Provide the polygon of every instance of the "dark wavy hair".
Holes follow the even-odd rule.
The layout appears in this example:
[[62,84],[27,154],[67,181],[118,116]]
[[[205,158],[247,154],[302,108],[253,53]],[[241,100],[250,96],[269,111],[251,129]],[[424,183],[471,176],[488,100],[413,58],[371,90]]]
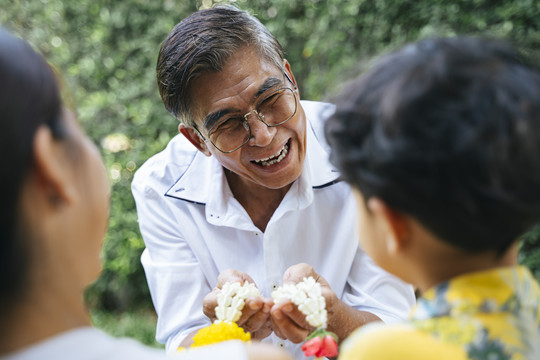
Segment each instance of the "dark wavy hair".
[[0,239],[0,306],[4,306],[7,302],[17,298],[24,289],[27,275],[28,261],[27,241],[22,234],[24,226],[20,206],[21,190],[26,178],[33,167],[33,141],[37,128],[42,125],[49,126],[56,139],[64,137],[61,121],[61,101],[56,76],[44,58],[33,50],[26,42],[14,36],[4,29],[0,28],[0,153],[3,159],[1,168],[0,185],[1,196]]
[[326,134],[332,149],[331,160],[340,169],[345,180],[361,191],[366,199],[375,195],[399,211],[411,215],[444,241],[457,247],[473,252],[495,250],[502,253],[534,224],[540,221],[540,71],[509,44],[500,40],[465,37],[426,39],[404,47],[380,59],[372,69],[353,83],[338,100],[337,113],[326,123]]

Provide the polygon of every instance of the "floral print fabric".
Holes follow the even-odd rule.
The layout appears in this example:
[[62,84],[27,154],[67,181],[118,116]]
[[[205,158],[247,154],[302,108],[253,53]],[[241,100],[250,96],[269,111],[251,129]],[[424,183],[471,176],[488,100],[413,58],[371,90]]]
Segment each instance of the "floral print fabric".
[[419,299],[407,325],[387,326],[367,326],[358,330],[343,344],[340,359],[421,359],[428,358],[462,360],[523,360],[540,359],[540,288],[528,269],[521,266],[515,266],[461,275],[429,290]]

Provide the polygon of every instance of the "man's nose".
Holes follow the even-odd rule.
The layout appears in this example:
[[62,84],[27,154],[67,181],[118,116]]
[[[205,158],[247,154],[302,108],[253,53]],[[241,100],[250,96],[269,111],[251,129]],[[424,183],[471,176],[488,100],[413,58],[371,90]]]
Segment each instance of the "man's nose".
[[268,127],[261,119],[259,114],[254,110],[246,116],[248,122],[251,129],[250,145],[257,146],[265,146],[270,144],[277,130],[276,127]]

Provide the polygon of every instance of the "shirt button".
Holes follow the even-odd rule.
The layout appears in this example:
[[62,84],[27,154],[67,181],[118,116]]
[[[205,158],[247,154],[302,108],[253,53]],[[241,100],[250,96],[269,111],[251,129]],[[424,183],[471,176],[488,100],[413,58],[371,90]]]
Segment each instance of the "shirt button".
[[274,282],[272,285],[272,289],[275,290],[277,290],[279,286],[278,284]]
[[278,344],[279,347],[281,348],[285,348],[285,346],[286,346],[284,342],[280,341]]
[[257,232],[253,233],[256,235],[254,236],[259,236],[259,233]]

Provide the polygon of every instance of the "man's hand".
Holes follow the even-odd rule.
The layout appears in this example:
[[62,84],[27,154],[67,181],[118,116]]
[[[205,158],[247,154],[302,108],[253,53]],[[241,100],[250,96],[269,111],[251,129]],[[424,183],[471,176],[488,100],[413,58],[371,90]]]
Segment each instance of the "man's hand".
[[[257,340],[261,340],[272,334],[272,329],[270,321],[270,310],[273,304],[272,300],[256,296],[245,299],[245,304],[240,318],[236,323],[245,330],[250,332],[253,339]],[[228,282],[239,282],[243,285],[246,281],[249,283],[254,283],[250,276],[243,272],[235,270],[225,270],[219,275],[216,287],[203,299],[203,313],[213,321],[216,319],[215,310],[217,303],[218,296],[224,284]]]
[[[315,328],[307,323],[305,316],[292,301],[288,300],[274,305],[271,310],[271,316],[272,326],[276,335],[283,339],[287,339],[294,343],[299,343],[305,340],[308,334],[312,332]],[[338,301],[336,294],[332,290],[327,282],[323,277],[316,273],[310,265],[302,263],[290,267],[285,273],[283,279],[283,284],[291,283],[294,284],[301,282],[306,277],[313,277],[321,286],[322,295],[325,298],[326,308]]]
[[[377,316],[371,313],[357,310],[349,306],[339,299],[325,279],[314,271],[310,265],[302,263],[290,267],[284,274],[283,283],[297,283],[302,281],[306,277],[312,277],[320,284],[322,296],[325,298],[325,302],[327,313],[327,330],[336,334],[341,341],[357,328],[370,322],[381,321]],[[271,310],[271,321],[274,332],[280,337],[284,339],[288,339],[292,342],[299,343],[305,340],[306,336],[315,329],[308,324],[304,316],[291,301],[286,301],[279,304],[275,304]]]

